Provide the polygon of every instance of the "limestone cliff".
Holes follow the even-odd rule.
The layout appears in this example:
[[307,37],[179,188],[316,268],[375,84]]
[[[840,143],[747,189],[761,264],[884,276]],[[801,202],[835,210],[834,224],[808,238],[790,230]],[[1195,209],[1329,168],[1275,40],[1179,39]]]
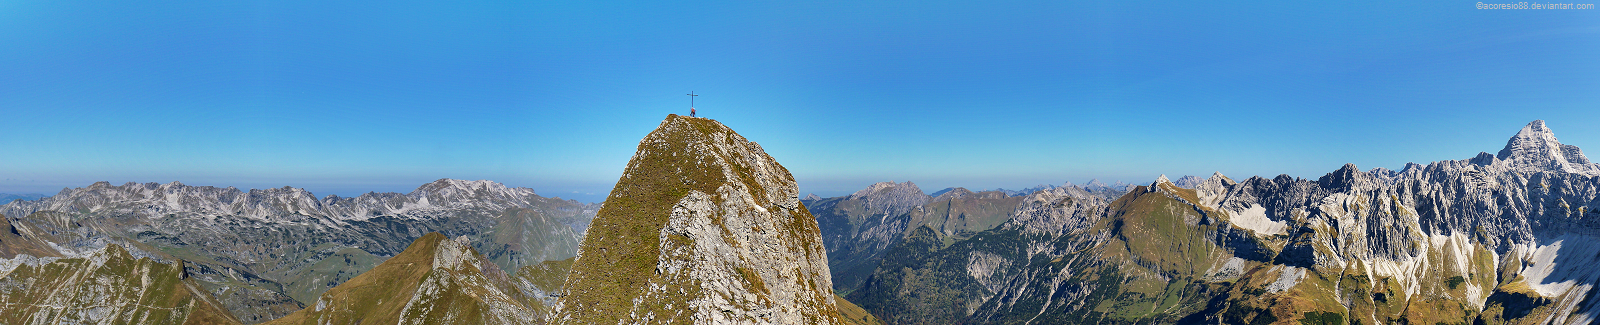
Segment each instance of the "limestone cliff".
[[842,324],[835,302],[826,257],[815,219],[799,201],[797,187],[791,174],[758,146],[714,120],[669,115],[656,130],[645,137],[607,201],[590,227],[549,320],[561,324],[666,324],[671,323]]

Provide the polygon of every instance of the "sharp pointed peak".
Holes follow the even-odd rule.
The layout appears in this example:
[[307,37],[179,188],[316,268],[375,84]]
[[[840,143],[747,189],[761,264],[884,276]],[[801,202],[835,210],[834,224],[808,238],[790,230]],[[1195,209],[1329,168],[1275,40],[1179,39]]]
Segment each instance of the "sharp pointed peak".
[[[1516,168],[1527,170],[1538,170],[1590,173],[1600,173],[1600,167],[1593,166],[1577,146],[1561,144],[1542,120],[1535,120],[1524,127],[1516,134],[1508,140],[1506,146],[1494,157]],[[1472,160],[1479,163],[1497,163],[1479,157]]]

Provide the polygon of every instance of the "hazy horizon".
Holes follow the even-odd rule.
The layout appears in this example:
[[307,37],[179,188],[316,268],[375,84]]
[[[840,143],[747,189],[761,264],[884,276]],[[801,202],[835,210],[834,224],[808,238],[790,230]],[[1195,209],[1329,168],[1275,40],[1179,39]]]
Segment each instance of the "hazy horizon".
[[1600,148],[1600,129],[1587,127],[1600,114],[1600,10],[1479,10],[1471,3],[1044,2],[948,3],[855,2],[537,3],[509,2],[395,4],[246,1],[82,4],[50,2],[4,4],[0,13],[0,104],[9,123],[0,136],[0,193],[54,194],[63,188],[132,181],[246,188],[300,187],[322,196],[407,191],[439,178],[485,179],[585,202],[600,201],[622,171],[640,139],[669,114],[687,114],[691,90],[701,117],[715,118],[759,144],[796,176],[803,194],[844,195],[879,181],[914,181],[928,193],[947,187],[1014,189],[1095,179],[1143,184],[1160,175],[1292,176],[1313,179],[1351,162],[1365,169],[1469,158],[1478,152],[1495,152],[1526,123],[1542,118],[1565,144]]

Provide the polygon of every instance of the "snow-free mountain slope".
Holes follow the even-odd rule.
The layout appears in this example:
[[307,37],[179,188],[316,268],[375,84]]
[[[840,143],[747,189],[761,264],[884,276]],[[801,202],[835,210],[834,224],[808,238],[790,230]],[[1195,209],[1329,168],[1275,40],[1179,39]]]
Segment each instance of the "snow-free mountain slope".
[[936,197],[928,198],[911,182],[898,183],[881,182],[848,196],[804,201],[816,217],[829,253],[830,266],[836,290],[846,292],[858,286],[878,264],[884,251],[917,227],[926,226],[941,234],[946,242],[968,237],[978,232],[996,227],[1010,218],[1010,212],[1024,199],[998,190],[993,191],[973,192],[964,188],[951,188],[940,191]]
[[793,176],[758,146],[714,120],[669,115],[656,130],[645,137],[587,233],[551,318],[554,324],[620,324],[717,323],[769,324],[843,324],[831,286],[825,250],[814,218],[800,202]]

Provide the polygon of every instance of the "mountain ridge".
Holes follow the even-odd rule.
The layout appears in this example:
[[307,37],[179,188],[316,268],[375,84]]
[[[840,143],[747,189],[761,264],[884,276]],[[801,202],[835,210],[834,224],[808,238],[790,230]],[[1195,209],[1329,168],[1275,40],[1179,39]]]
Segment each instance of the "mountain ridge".
[[1600,203],[1600,179],[1577,147],[1559,143],[1542,121],[1534,121],[1512,137],[1502,155],[1481,154],[1468,159],[1408,165],[1398,172],[1376,167],[1365,172],[1350,163],[1316,179],[1253,176],[1237,182],[1218,172],[1188,190],[1162,177],[1109,203],[1068,189],[1041,191],[1027,197],[1006,224],[952,244],[941,244],[938,233],[924,227],[897,244],[864,285],[846,297],[890,323],[902,324],[936,320],[958,323],[1096,322],[1101,323],[1272,323],[1295,322],[1426,323],[1445,322],[1585,324],[1596,321],[1600,272],[1592,267],[1600,253]]

